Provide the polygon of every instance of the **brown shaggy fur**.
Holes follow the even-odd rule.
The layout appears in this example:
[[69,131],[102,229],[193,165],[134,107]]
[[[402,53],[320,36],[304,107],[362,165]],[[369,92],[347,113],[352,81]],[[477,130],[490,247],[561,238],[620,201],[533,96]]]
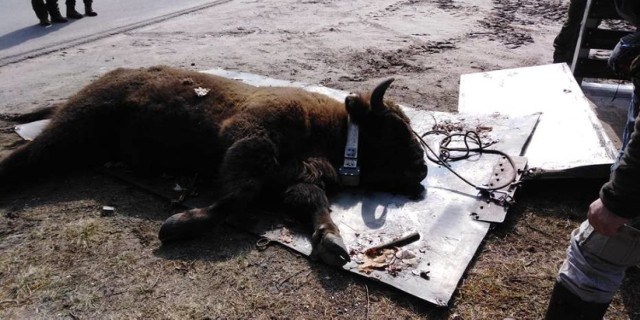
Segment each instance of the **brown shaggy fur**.
[[[422,150],[409,125],[408,119],[394,103],[381,101],[389,81],[371,94],[349,96],[343,104],[325,96],[293,88],[258,88],[224,78],[165,67],[154,67],[139,70],[118,69],[109,73],[83,89],[56,111],[49,126],[33,141],[20,148],[0,162],[0,187],[41,174],[59,173],[75,168],[116,160],[125,162],[139,173],[148,174],[171,172],[180,174],[197,172],[216,184],[218,201],[210,206],[177,214],[168,219],[160,230],[160,238],[165,242],[182,238],[207,228],[226,214],[242,211],[266,191],[280,199],[286,208],[312,221],[314,254],[328,263],[339,265],[346,263],[349,257],[337,227],[331,220],[326,191],[340,185],[337,170],[342,164],[349,116],[360,128],[360,161],[363,186],[403,193],[414,196],[424,191],[420,184],[427,172]],[[193,90],[198,87],[211,89],[206,96],[198,96]]]

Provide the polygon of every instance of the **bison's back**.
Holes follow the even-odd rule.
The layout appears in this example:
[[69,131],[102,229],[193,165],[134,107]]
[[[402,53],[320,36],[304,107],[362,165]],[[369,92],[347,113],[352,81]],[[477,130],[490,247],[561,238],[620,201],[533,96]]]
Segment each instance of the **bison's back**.
[[68,143],[80,146],[97,154],[95,158],[119,159],[127,162],[140,171],[151,173],[181,171],[214,171],[222,153],[218,137],[220,122],[236,113],[246,95],[253,87],[224,78],[166,67],[154,67],[145,69],[117,69],[103,76],[77,93],[54,115],[50,133],[56,135],[76,135]]
[[335,136],[342,135],[343,125],[336,126],[346,115],[343,105],[327,97],[292,88],[259,88],[217,76],[165,67],[153,67],[144,69],[117,69],[105,75],[77,93],[54,116],[52,127],[56,127],[59,135],[74,132],[78,138],[71,143],[85,146],[85,150],[92,150],[99,146],[100,158],[104,158],[104,149],[108,157],[121,159],[140,171],[157,172],[193,171],[197,172],[210,171],[215,172],[226,149],[236,141],[253,134],[266,132],[267,136],[279,147],[281,155],[288,158],[294,154],[306,154],[305,149],[313,148],[310,153],[322,153],[335,144]]
[[187,112],[200,113],[208,113],[212,116],[228,116],[245,98],[255,88],[242,83],[213,75],[161,66],[138,69],[128,69],[120,68],[106,74],[80,91],[70,99],[74,108],[78,108],[78,104],[85,106],[94,105],[104,107],[110,106],[118,108],[141,109],[149,109],[156,111],[163,109],[183,109]]

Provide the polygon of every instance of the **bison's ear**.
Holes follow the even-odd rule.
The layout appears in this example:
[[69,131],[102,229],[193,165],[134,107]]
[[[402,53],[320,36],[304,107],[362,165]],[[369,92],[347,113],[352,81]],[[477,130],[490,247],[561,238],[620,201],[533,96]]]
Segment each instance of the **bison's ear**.
[[361,96],[356,94],[351,94],[346,97],[345,102],[345,106],[348,113],[351,118],[353,122],[359,122],[365,118],[370,112],[371,108],[368,101]]
[[394,77],[386,80],[381,83],[372,91],[370,101],[371,108],[374,113],[382,113],[386,108],[384,104],[384,95],[386,91],[394,80]]

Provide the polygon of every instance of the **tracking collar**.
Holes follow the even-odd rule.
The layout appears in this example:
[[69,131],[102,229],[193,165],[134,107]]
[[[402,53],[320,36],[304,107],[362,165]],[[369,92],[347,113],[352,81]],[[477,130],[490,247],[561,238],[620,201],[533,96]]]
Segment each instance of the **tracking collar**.
[[343,166],[339,168],[338,172],[340,176],[342,184],[346,186],[358,186],[360,182],[360,169],[358,166],[358,148],[359,130],[358,125],[352,122],[348,115],[348,126],[347,139],[344,154],[344,159]]

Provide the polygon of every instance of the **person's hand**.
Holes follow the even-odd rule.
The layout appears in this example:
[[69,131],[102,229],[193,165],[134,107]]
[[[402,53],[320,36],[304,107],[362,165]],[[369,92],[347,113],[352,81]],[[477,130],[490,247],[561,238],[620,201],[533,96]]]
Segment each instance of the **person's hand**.
[[608,65],[616,74],[626,76],[631,76],[633,60],[640,55],[640,32],[636,32],[622,37],[612,51],[608,61]]
[[618,232],[621,227],[625,224],[629,222],[629,219],[618,216],[613,213],[606,208],[602,203],[601,199],[598,199],[590,205],[588,212],[588,218],[589,222],[593,227],[595,231],[601,234],[609,236],[613,235]]

